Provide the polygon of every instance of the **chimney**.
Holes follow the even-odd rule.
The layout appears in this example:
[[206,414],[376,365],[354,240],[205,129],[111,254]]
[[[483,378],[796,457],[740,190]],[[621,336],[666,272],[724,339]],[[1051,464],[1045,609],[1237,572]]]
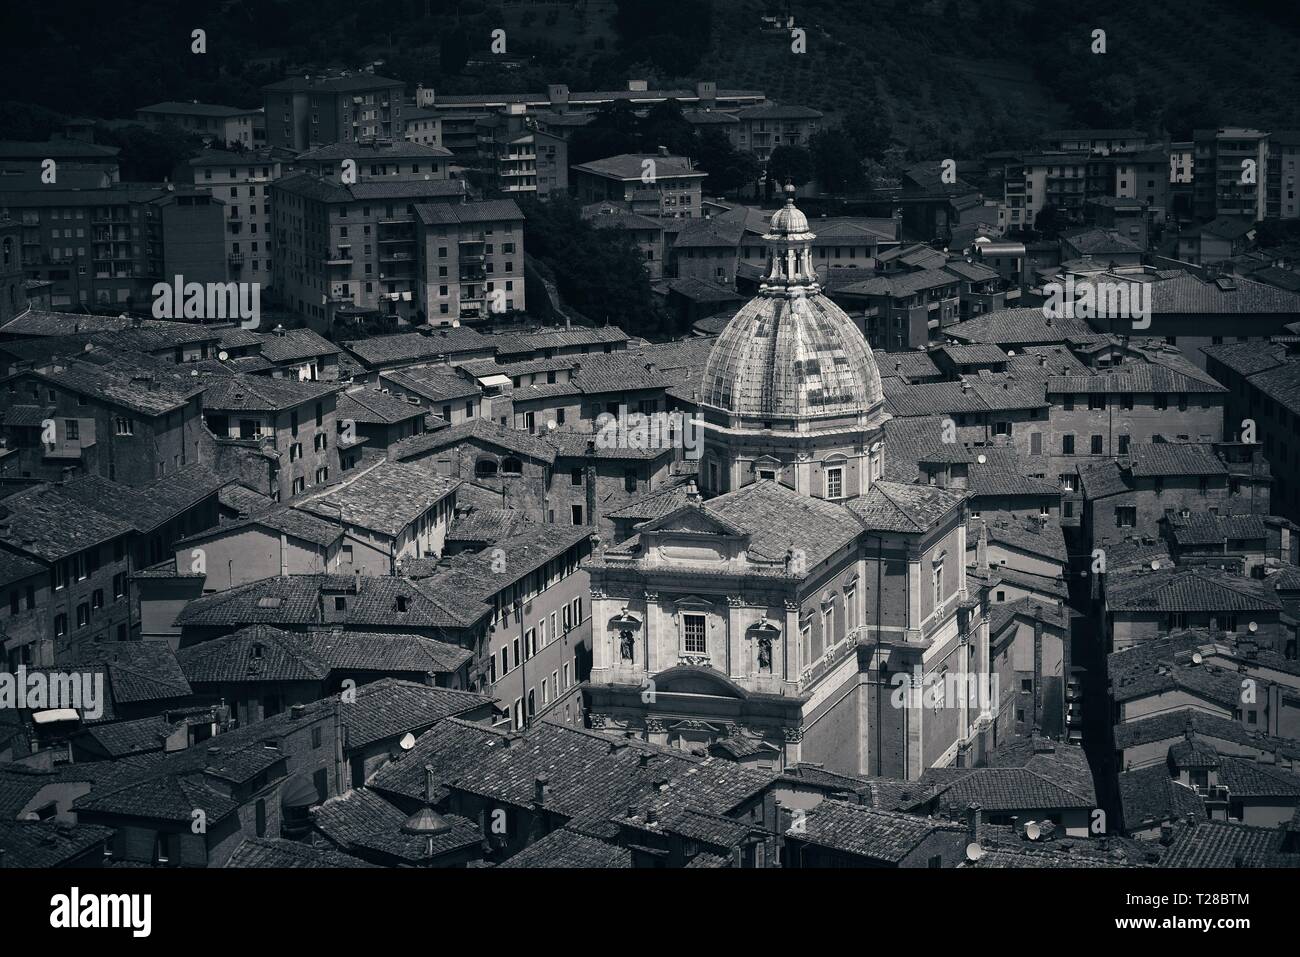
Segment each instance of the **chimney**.
[[652,807],[647,810],[646,815],[646,820],[647,824],[654,824],[658,823],[659,817],[658,810]]
[[424,765],[425,777],[425,800],[427,804],[432,805],[435,791],[435,783],[434,770],[432,765]]
[[666,157],[670,155],[669,151],[667,146],[659,145],[657,151],[659,156]]
[[967,394],[970,390],[970,386],[969,382],[962,378],[961,383],[961,390],[963,394]]
[[981,522],[977,539],[976,560],[977,570],[983,574],[987,574],[989,570],[987,549],[988,551],[988,532],[987,523]]
[[550,795],[550,791],[549,778],[544,775],[538,775],[535,779],[535,792],[534,803],[539,806],[544,806],[547,802]]
[[305,704],[293,704],[290,710],[290,716],[291,720],[300,720],[305,715],[306,711]]
[[1046,355],[1041,355],[1038,357],[1039,361],[1039,366],[1045,368],[1047,365],[1048,360]]
[[981,805],[977,803],[971,803],[967,809],[967,825],[968,843],[977,844],[982,844],[984,836],[984,822]]
[[1162,845],[1167,846],[1172,843],[1173,837],[1173,826],[1170,822],[1165,822],[1160,825],[1160,836],[1159,840]]
[[637,817],[639,812],[637,806],[634,804],[628,804],[626,812],[626,819],[633,819]]
[[654,757],[650,752],[640,752],[638,760],[638,764],[640,768],[644,768],[649,767]]

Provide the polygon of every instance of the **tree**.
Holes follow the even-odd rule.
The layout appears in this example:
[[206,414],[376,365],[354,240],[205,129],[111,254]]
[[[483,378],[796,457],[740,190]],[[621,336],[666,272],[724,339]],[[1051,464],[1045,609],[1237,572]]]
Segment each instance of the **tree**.
[[137,124],[115,127],[98,124],[95,128],[95,141],[104,145],[119,147],[120,151],[118,158],[122,181],[157,182],[174,177],[179,166],[202,151],[204,147],[201,137],[174,127],[157,130]]
[[881,161],[892,140],[892,133],[888,122],[883,119],[878,106],[870,105],[850,112],[846,117],[843,124],[843,131],[851,140],[858,155]]
[[689,155],[696,144],[695,129],[684,117],[680,102],[675,99],[669,99],[653,106],[639,124],[639,134],[642,152],[655,152],[659,146],[664,146],[674,155]]
[[865,183],[864,171],[860,156],[851,139],[841,128],[820,131],[813,136],[810,145],[816,177],[823,189],[832,192],[843,192],[860,189]]
[[768,159],[766,168],[767,176],[767,189],[769,197],[775,189],[788,181],[797,186],[805,184],[813,178],[813,163],[811,153],[803,147],[782,145],[774,148]]
[[697,167],[709,174],[704,186],[710,193],[721,195],[736,191],[756,183],[760,170],[760,165],[754,154],[736,150],[725,133],[717,129],[706,128],[698,135],[693,154]]
[[624,235],[613,230],[595,228],[591,222],[582,219],[579,205],[565,197],[556,197],[543,202],[531,197],[519,200],[526,217],[525,251],[553,276],[559,293],[572,308],[598,322],[610,321],[632,334],[656,333],[664,330],[667,320],[656,307],[641,253]]
[[1039,211],[1034,221],[1034,231],[1045,240],[1054,240],[1058,238],[1062,230],[1068,228],[1070,221],[1066,212],[1053,204],[1046,204]]

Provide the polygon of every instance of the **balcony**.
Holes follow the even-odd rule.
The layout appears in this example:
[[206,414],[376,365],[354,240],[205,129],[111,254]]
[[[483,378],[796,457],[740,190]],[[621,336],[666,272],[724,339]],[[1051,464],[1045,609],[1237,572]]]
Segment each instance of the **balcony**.
[[242,268],[244,258],[242,254],[237,253],[233,253],[228,256],[228,262],[231,267],[237,269]]
[[339,250],[334,257],[325,260],[325,264],[329,266],[347,266],[353,264],[353,258],[350,251]]

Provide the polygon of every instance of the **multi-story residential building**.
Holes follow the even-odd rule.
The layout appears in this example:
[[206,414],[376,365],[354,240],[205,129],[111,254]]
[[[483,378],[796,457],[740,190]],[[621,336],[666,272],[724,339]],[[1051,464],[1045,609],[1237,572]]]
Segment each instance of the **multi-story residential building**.
[[1084,151],[1105,156],[1120,153],[1132,153],[1143,149],[1152,144],[1148,136],[1140,131],[1131,129],[1075,129],[1050,131],[1039,138],[1048,149],[1058,151]]
[[[131,617],[127,579],[131,568],[130,541],[134,526],[110,514],[86,507],[80,500],[64,494],[57,485],[39,485],[9,496],[3,503],[4,516],[0,520],[0,547],[44,567],[46,588],[37,588],[35,580],[21,598],[26,609],[44,613],[45,621],[28,629],[24,644],[34,643],[31,651],[18,653],[19,662],[28,657],[36,664],[54,665],[76,659],[81,651],[101,639],[126,640],[130,637]],[[6,640],[6,651],[17,651],[19,642]],[[14,592],[10,591],[10,612],[14,611]]]
[[823,115],[820,111],[805,107],[768,103],[763,105],[742,108],[736,112],[737,124],[724,127],[738,149],[744,152],[751,152],[764,164],[775,148],[782,146],[796,146],[807,148],[813,135],[819,131]]
[[1267,212],[1267,191],[1269,160],[1269,134],[1259,130],[1229,127],[1215,130],[1198,130],[1194,132],[1193,211],[1197,219],[1208,220],[1222,215],[1242,217],[1254,222],[1264,218]]
[[369,139],[402,139],[405,135],[403,82],[367,73],[293,77],[263,87],[267,145],[303,151],[321,145],[358,142]]
[[194,133],[226,145],[238,145],[250,150],[266,145],[266,126],[262,109],[247,109],[195,102],[187,103],[177,102],[163,102],[140,108],[136,111],[136,119],[152,127],[175,126],[188,133]]
[[91,189],[63,188],[57,184],[5,191],[0,183],[0,208],[22,224],[22,261],[28,279],[50,283],[50,303],[55,309],[68,307],[147,311],[152,307],[154,283],[182,274],[196,282],[226,281],[226,257],[213,253],[212,245],[223,242],[225,202],[193,187],[122,185]]
[[598,229],[611,229],[634,244],[641,253],[649,277],[652,281],[664,278],[665,245],[663,224],[661,220],[628,212],[619,205],[608,202],[601,202],[583,208],[582,216]]
[[439,476],[424,467],[396,462],[380,461],[346,477],[342,484],[297,500],[295,507],[340,524],[346,534],[341,553],[342,564],[361,574],[396,574],[404,561],[441,556],[455,510],[455,493],[460,481]]
[[477,382],[460,374],[448,364],[443,362],[383,371],[378,374],[376,385],[382,392],[417,409],[425,410],[438,416],[445,425],[452,426],[484,415],[484,392]]
[[3,637],[0,641],[4,654],[3,667],[11,673],[20,665],[31,667],[54,665],[53,621],[46,612],[52,587],[48,567],[36,559],[14,551],[4,550],[0,552],[0,593],[8,597],[8,610],[3,626]]
[[1079,468],[1079,484],[1083,499],[1083,532],[1095,548],[1148,531],[1153,535],[1164,517],[1189,517],[1192,513],[1268,515],[1270,511],[1267,475],[1261,475],[1255,483],[1242,479],[1211,443],[1156,443],[1131,446],[1126,458],[1093,463]]
[[342,388],[340,384],[289,380],[238,374],[207,377],[203,401],[203,418],[214,445],[215,468],[229,475],[238,474],[243,482],[278,501],[285,501],[317,486],[329,483],[339,472],[338,429],[336,419],[336,395]]
[[22,228],[16,220],[0,218],[0,325],[7,323],[28,306],[25,285],[26,277],[24,273],[22,259]]
[[[1163,221],[1170,204],[1171,151],[1164,146],[1115,156],[1116,178],[1115,198],[1143,201],[1157,221]],[[1094,201],[1107,197],[1093,197]]]
[[1072,518],[1079,501],[1078,469],[1096,461],[1131,455],[1133,448],[1155,442],[1206,443],[1222,442],[1226,389],[1214,382],[1155,364],[1132,361],[1119,366],[1117,371],[1103,371],[1093,375],[1049,376],[1045,383],[1046,398],[1051,407],[1047,439],[1042,449],[1048,457],[1044,474],[1060,481],[1068,515]]
[[1297,195],[1297,177],[1300,171],[1300,131],[1275,131],[1270,135],[1269,146],[1265,218],[1295,219],[1300,216],[1300,199]]
[[522,730],[543,713],[568,706],[571,718],[581,716],[582,698],[576,687],[588,677],[590,666],[589,642],[591,623],[588,575],[581,563],[591,554],[591,528],[584,526],[566,528],[520,523],[513,526],[509,537],[478,552],[458,553],[418,583],[422,591],[449,609],[454,609],[463,622],[455,629],[458,644],[476,651],[470,672],[470,687],[493,695],[510,712],[512,728]]
[[430,325],[447,325],[455,321],[482,321],[492,316],[525,311],[523,230],[525,216],[512,199],[465,203],[418,204],[414,207],[416,260],[419,299],[418,316]]
[[943,329],[958,322],[962,277],[944,268],[926,268],[908,272],[888,272],[863,281],[836,286],[831,297],[855,315],[861,315],[862,330],[873,347],[888,349],[922,348],[931,341],[942,336]]
[[409,141],[428,146],[442,146],[442,125],[441,114],[436,110],[420,106],[417,99],[417,105],[404,107],[403,114],[404,138]]
[[[176,374],[176,366],[136,356],[129,357],[100,349],[84,352],[75,358],[57,358],[38,368],[21,371],[9,378],[1,394],[7,443],[18,451],[19,465],[11,474],[31,478],[58,479],[69,469],[140,487],[193,463],[205,461],[201,396],[207,383],[186,374]],[[53,423],[53,442],[47,441],[47,424]]]
[[[364,315],[387,315],[399,322],[419,322],[416,265],[415,205],[464,199],[465,182],[446,178],[446,150],[413,143],[368,143],[332,147],[314,152],[317,172],[304,171],[282,178],[272,185],[276,287],[281,304],[306,317],[317,331],[328,332],[336,322],[350,322]],[[357,182],[345,185],[340,180],[343,160],[355,159]]]
[[246,282],[257,282],[265,292],[273,285],[271,186],[288,167],[291,155],[283,150],[267,148],[239,153],[222,150],[208,150],[188,162],[194,186],[223,200],[225,204],[225,252],[231,278]]
[[1228,389],[1225,431],[1232,437],[1260,445],[1273,473],[1272,503],[1274,512],[1295,521],[1300,520],[1300,483],[1294,476],[1300,460],[1300,363],[1282,344],[1243,342],[1205,347],[1210,373]]
[[697,218],[701,217],[702,183],[707,174],[693,168],[689,158],[669,155],[666,148],[656,154],[624,154],[573,166],[573,179],[579,201],[588,204],[607,200],[627,203],[630,211],[637,214],[670,218]]
[[[20,178],[22,187],[60,184],[65,188],[75,187],[97,189],[120,181],[119,157],[120,151],[117,147],[96,144],[93,140],[93,127],[81,128],[74,120],[66,124],[62,135],[45,142],[29,141],[0,141],[0,167],[6,171],[6,179]],[[55,183],[41,184],[40,178],[47,160],[54,160]]]
[[445,361],[454,365],[470,361],[493,358],[496,338],[487,336],[468,326],[453,325],[435,327],[422,327],[422,331],[376,336],[365,339],[343,342],[344,346],[353,357],[360,362],[366,371],[354,373],[353,382],[376,382],[380,371],[404,367]]

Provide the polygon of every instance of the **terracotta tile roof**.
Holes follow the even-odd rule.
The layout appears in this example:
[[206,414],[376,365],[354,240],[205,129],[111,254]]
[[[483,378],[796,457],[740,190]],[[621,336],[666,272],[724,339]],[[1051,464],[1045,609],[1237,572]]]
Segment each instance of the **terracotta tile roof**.
[[200,377],[207,386],[203,400],[205,411],[279,411],[292,409],[307,403],[320,400],[342,389],[340,383],[334,383],[273,379],[263,376],[239,374],[230,377],[214,376]]
[[676,178],[686,176],[703,179],[706,174],[701,170],[693,169],[689,159],[681,156],[665,156],[654,154],[642,154],[626,153],[572,166],[574,170],[620,181],[640,180],[644,173],[643,162],[648,159],[655,163],[655,175],[660,178]]
[[418,332],[373,337],[362,340],[346,341],[341,345],[367,366],[372,366],[432,359],[439,355],[453,356],[459,353],[489,351],[493,348],[493,340],[466,326],[436,329],[428,335]]
[[1187,517],[1175,516],[1168,518],[1169,531],[1174,543],[1180,546],[1211,545],[1226,545],[1230,542],[1265,540],[1267,533],[1267,526],[1263,515],[1218,515],[1196,512]]
[[410,732],[419,733],[449,717],[456,717],[480,710],[492,705],[495,699],[488,696],[391,678],[385,678],[364,685],[358,689],[355,701],[340,708],[343,724],[347,729],[348,748],[355,749]]
[[1132,575],[1108,585],[1105,599],[1110,612],[1280,612],[1283,606],[1264,583],[1253,579],[1228,574],[1209,569],[1192,567],[1155,571]]
[[67,667],[92,666],[103,668],[108,677],[109,688],[114,705],[148,703],[188,697],[192,692],[171,648],[166,643],[137,641],[109,641],[84,647]]
[[632,868],[632,856],[629,850],[574,829],[564,827],[551,832],[499,865],[504,868],[558,868],[562,869],[581,868]]
[[878,366],[883,374],[891,374],[909,379],[933,377],[939,376],[940,372],[928,353],[919,351],[884,352],[876,351],[874,355]]
[[1240,375],[1248,376],[1287,364],[1286,348],[1280,344],[1249,341],[1203,346],[1201,350],[1205,355],[1219,362]]
[[523,431],[504,427],[483,418],[476,417],[435,432],[411,437],[396,444],[392,451],[393,458],[399,461],[471,441],[481,442],[549,464],[554,462],[556,451],[554,446],[542,439]]
[[368,868],[377,866],[327,846],[315,846],[284,839],[258,838],[247,838],[235,849],[225,866],[229,868],[308,869],[329,868]]
[[1096,335],[1086,321],[1081,319],[1058,317],[1050,320],[1044,317],[1041,307],[1017,307],[992,312],[945,328],[944,335],[961,341],[993,343],[1005,347],[1020,347],[1024,345],[1065,343],[1076,337],[1089,337]]
[[83,507],[127,523],[142,533],[152,532],[219,491],[225,480],[202,463],[193,463],[139,488],[123,485],[97,475],[84,475],[59,485],[60,493],[81,503]]
[[129,534],[136,529],[131,523],[85,507],[81,501],[67,494],[60,486],[44,484],[20,491],[4,499],[0,506],[0,535],[11,547],[47,561],[54,561],[75,553]]
[[1059,497],[1062,491],[1057,484],[1033,477],[1012,469],[999,467],[991,463],[986,465],[974,464],[968,469],[967,490],[972,497],[987,496],[1027,495],[1044,497]]
[[328,490],[294,502],[294,507],[322,518],[340,520],[345,524],[378,532],[394,538],[438,503],[454,493],[461,481],[440,475],[421,465],[385,461],[362,474]]
[[362,388],[339,394],[336,406],[339,422],[351,421],[361,424],[376,424],[389,425],[423,417],[425,410],[373,388],[367,389]]
[[750,534],[750,553],[774,561],[782,560],[790,548],[801,549],[810,570],[826,558],[855,539],[860,532],[850,512],[841,505],[802,495],[776,482],[760,481],[709,500],[706,508]]
[[[451,628],[465,627],[468,622],[462,613],[440,606],[410,580],[386,576],[306,575],[267,578],[193,600],[177,615],[177,624],[186,627],[240,627],[260,623],[284,627],[326,624],[320,608],[323,601],[332,603],[335,596],[345,597],[347,611],[339,615],[345,628],[365,630],[380,628],[397,630]],[[407,612],[397,612],[399,596],[405,599]]]
[[433,861],[443,855],[475,849],[484,839],[476,823],[453,814],[441,815],[452,828],[447,833],[432,836],[432,848],[429,836],[404,832],[403,827],[409,816],[374,792],[363,788],[333,797],[311,810],[312,821],[318,830],[343,851],[361,856],[377,856],[386,861],[417,865]]
[[239,483],[231,482],[222,487],[219,492],[218,499],[221,506],[243,515],[247,515],[257,512],[262,511],[272,504],[272,499],[268,496]]
[[1042,522],[1031,519],[1020,518],[1010,513],[994,511],[984,511],[980,518],[968,519],[967,547],[977,540],[981,526],[988,528],[989,541],[1001,543],[1037,555],[1064,563],[1068,557],[1061,527],[1057,522]]
[[234,520],[177,541],[178,547],[229,535],[250,527],[261,527],[321,546],[328,546],[338,541],[344,534],[342,527],[334,522],[289,505],[272,505],[268,508],[261,504],[260,499],[250,502],[248,506],[258,508],[255,513],[246,518]]
[[966,496],[960,491],[925,485],[910,485],[891,482],[877,481],[866,495],[850,501],[848,507],[868,530],[913,533],[928,531],[959,508]]
[[1130,464],[1128,470],[1134,477],[1162,477],[1192,475],[1226,475],[1228,470],[1210,444],[1176,443],[1134,443],[1130,448]]
[[1171,777],[1168,767],[1162,763],[1149,767],[1121,772],[1118,777],[1124,829],[1129,832],[1177,820],[1186,820],[1189,814],[1200,821],[1207,818],[1204,800],[1199,794]]
[[163,751],[165,738],[173,732],[174,725],[162,716],[152,716],[129,721],[124,721],[92,725],[77,736],[91,740],[112,759],[128,756]]
[[786,839],[817,845],[845,853],[886,863],[898,863],[925,839],[938,832],[959,831],[960,827],[917,816],[828,799],[807,811],[800,825],[786,831]]
[[115,832],[112,828],[88,824],[72,824],[50,820],[37,822],[25,821],[0,821],[0,847],[4,847],[3,866],[10,868],[51,868],[69,865],[74,860],[111,840]]
[[1199,822],[1195,825],[1176,830],[1173,841],[1162,858],[1160,866],[1182,868],[1234,868],[1275,866],[1274,858],[1279,842],[1279,832],[1273,829],[1250,826],[1235,822],[1213,820]]

